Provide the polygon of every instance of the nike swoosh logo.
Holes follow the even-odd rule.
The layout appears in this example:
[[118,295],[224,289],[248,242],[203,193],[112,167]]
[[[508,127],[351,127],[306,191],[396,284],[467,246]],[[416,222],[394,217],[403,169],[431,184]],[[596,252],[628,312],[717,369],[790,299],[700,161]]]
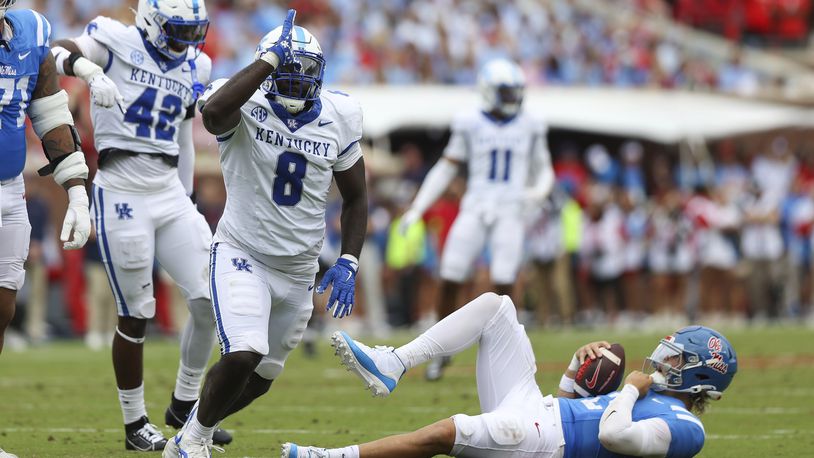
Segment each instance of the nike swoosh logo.
[[597,383],[599,371],[601,367],[602,361],[600,361],[597,365],[597,366],[594,373],[593,374],[591,379],[587,380],[586,381],[586,385],[589,389],[593,389]]
[[313,290],[314,286],[313,284],[309,286],[308,287],[308,291],[309,291]]
[[333,121],[319,121],[318,124],[319,127],[322,127],[333,123]]
[[534,423],[536,428],[537,428],[538,433],[538,437],[539,437],[541,436],[541,432],[539,427],[539,423],[537,422]]
[[348,276],[346,280],[346,281],[350,280],[351,276],[352,278],[352,273],[350,272],[348,272]]
[[23,60],[31,54],[31,51],[29,51],[23,54],[19,54],[18,56],[19,60]]

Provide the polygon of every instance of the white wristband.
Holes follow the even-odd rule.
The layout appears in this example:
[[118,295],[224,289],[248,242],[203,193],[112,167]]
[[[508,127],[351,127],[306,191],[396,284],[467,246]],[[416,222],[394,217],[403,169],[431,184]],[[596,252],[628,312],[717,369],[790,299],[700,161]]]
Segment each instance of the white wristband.
[[563,374],[559,383],[559,389],[564,392],[569,393],[574,393],[575,380]]
[[265,52],[259,56],[259,60],[263,60],[265,62],[269,64],[276,69],[279,64],[279,58],[275,53],[271,52]]
[[73,69],[74,74],[78,77],[89,83],[92,78],[96,75],[104,72],[102,68],[85,57],[81,57],[74,62]]
[[340,258],[345,259],[351,262],[354,268],[354,272],[358,271],[359,262],[358,261],[358,257],[357,259],[354,255],[348,254],[344,254],[340,256]]

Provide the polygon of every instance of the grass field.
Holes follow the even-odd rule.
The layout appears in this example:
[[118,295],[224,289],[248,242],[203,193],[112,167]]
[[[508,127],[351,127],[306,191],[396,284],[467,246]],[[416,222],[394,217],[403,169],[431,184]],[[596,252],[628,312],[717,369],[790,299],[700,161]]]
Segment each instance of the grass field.
[[[325,340],[316,359],[306,359],[299,350],[290,359],[281,380],[275,382],[269,394],[222,424],[234,433],[235,441],[227,450],[226,457],[277,457],[280,443],[285,441],[330,446],[352,444],[390,434],[407,431],[455,413],[479,413],[474,374],[474,350],[458,356],[442,382],[425,383],[420,369],[406,375],[391,399],[372,399],[355,377],[342,370]],[[78,343],[59,343],[19,353],[5,352],[0,359],[0,446],[22,457],[132,457],[138,455],[124,450],[121,422],[109,352],[91,353]],[[740,330],[726,333],[739,353],[740,371],[722,400],[703,416],[708,440],[701,457],[805,457],[814,455],[814,352],[810,344],[814,330],[794,327]],[[586,341],[604,338],[625,344],[629,369],[638,367],[661,335],[604,334],[568,331],[531,334],[540,367],[537,378],[544,392],[552,392],[573,350]],[[146,349],[146,392],[148,409],[154,423],[162,423],[177,369],[178,348],[174,342],[153,340]]]

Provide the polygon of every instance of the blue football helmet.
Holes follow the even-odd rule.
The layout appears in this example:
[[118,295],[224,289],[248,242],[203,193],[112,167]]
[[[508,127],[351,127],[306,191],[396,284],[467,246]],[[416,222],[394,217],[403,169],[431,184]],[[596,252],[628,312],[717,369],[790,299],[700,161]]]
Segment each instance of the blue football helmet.
[[[293,52],[301,65],[279,65],[264,83],[262,89],[285,107],[288,112],[294,114],[298,113],[304,109],[307,102],[312,102],[319,99],[324,75],[325,61],[320,45],[315,37],[306,29],[300,26],[293,26],[291,33],[291,43]],[[279,26],[263,37],[257,48],[256,58],[280,39],[283,27]]]
[[720,399],[723,391],[728,387],[737,371],[737,357],[734,349],[724,336],[711,328],[700,326],[690,326],[681,329],[662,340],[644,364],[644,372],[658,375],[654,380],[653,389],[658,391],[662,390],[692,393],[706,393],[708,397],[715,400]]

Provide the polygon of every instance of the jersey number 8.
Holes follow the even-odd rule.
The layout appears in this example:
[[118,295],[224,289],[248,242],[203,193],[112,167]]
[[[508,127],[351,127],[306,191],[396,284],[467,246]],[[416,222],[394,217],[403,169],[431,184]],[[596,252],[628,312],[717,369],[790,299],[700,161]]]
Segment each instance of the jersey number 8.
[[[133,103],[127,110],[124,116],[124,122],[137,124],[136,131],[136,136],[141,137],[150,138],[153,124],[153,109],[156,101],[157,93],[157,89],[153,88],[147,88]],[[182,101],[179,97],[169,94],[164,97],[161,106],[164,109],[158,110],[158,120],[155,126],[155,139],[169,141],[173,141],[176,129],[172,124],[182,111]]]
[[303,180],[305,176],[308,162],[306,158],[301,154],[295,152],[287,151],[279,156],[275,172],[276,176],[273,182],[273,191],[272,196],[275,203],[281,206],[293,206],[300,202],[303,189]]

